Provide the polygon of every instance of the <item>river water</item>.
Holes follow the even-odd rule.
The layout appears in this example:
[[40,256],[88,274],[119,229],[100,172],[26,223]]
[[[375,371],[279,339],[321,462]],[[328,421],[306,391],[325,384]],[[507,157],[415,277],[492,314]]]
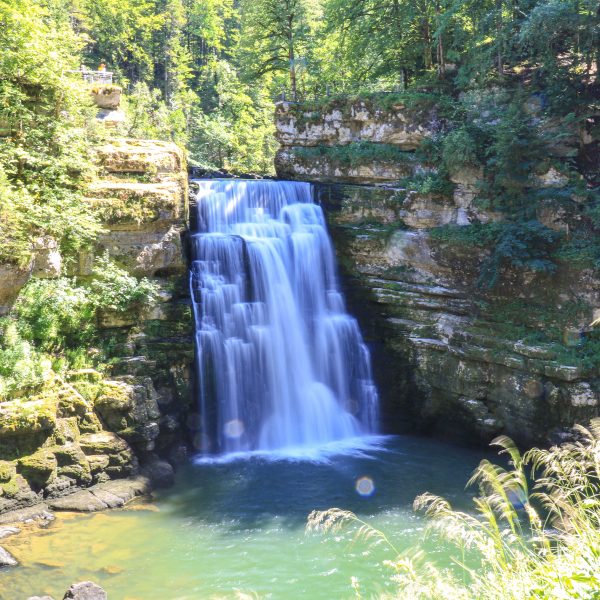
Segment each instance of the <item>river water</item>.
[[0,571],[0,599],[5,600],[24,600],[33,594],[49,594],[58,600],[73,581],[92,580],[105,587],[111,600],[176,600],[234,598],[237,589],[264,598],[292,600],[302,598],[329,600],[354,597],[350,577],[358,577],[365,598],[389,588],[388,571],[381,561],[393,557],[383,548],[370,549],[361,544],[353,545],[351,530],[335,535],[305,534],[306,517],[312,510],[339,507],[352,510],[386,532],[399,548],[422,547],[435,560],[448,563],[448,551],[436,542],[424,539],[424,520],[411,509],[415,495],[427,491],[442,494],[460,508],[469,504],[464,485],[482,454],[427,439],[403,437],[361,439],[362,448],[332,448],[332,455],[324,451],[310,459],[281,458],[265,455],[218,461],[201,461],[179,470],[176,486],[159,494],[152,503],[90,515],[61,514],[48,528],[33,535],[23,533],[2,541],[22,562],[21,567]]

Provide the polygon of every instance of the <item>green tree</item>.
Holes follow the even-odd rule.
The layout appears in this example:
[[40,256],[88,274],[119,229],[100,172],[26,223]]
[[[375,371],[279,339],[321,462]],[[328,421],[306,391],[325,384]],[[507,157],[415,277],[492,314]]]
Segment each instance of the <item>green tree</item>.
[[298,71],[305,66],[314,42],[313,38],[321,11],[319,0],[242,0],[241,6],[242,30],[242,41],[250,71],[257,77],[270,73],[287,73],[293,99],[297,96],[298,84]]
[[0,260],[26,264],[31,255],[31,241],[37,237],[48,234],[58,240],[64,253],[68,255],[91,241],[100,228],[83,197],[83,189],[92,169],[89,157],[89,138],[94,139],[92,106],[89,94],[78,79],[69,75],[68,70],[78,68],[82,39],[74,33],[68,20],[64,18],[54,19],[52,13],[32,0],[12,0],[8,2],[0,1],[0,159],[0,217],[2,221],[0,229]]

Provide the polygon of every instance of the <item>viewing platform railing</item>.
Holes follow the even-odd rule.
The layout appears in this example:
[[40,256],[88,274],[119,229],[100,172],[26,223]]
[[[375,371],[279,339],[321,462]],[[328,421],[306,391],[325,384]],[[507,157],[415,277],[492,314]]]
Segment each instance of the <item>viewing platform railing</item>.
[[68,74],[73,75],[79,75],[86,83],[93,84],[99,83],[102,84],[107,84],[109,85],[113,83],[114,76],[113,78],[114,73],[109,71],[92,71],[84,69],[80,69],[82,70],[67,71]]

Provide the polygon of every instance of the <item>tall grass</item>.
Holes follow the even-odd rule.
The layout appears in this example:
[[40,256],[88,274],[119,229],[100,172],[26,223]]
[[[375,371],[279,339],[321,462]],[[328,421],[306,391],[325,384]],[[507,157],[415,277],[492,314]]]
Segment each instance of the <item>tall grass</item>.
[[[440,568],[419,549],[400,553],[384,533],[375,529],[352,513],[338,509],[315,511],[309,515],[307,529],[331,532],[350,524],[357,525],[357,539],[369,543],[385,544],[391,554],[386,562],[395,591],[381,598],[440,599],[578,599],[600,599],[600,420],[595,420],[589,428],[577,427],[578,440],[548,449],[533,449],[521,455],[511,440],[503,436],[493,442],[510,460],[507,469],[483,460],[468,483],[478,487],[472,512],[455,511],[445,499],[429,494],[418,496],[414,504],[416,510],[423,511],[428,519],[426,534],[449,543],[454,551],[453,568]],[[362,597],[357,580],[351,583],[356,597]]]

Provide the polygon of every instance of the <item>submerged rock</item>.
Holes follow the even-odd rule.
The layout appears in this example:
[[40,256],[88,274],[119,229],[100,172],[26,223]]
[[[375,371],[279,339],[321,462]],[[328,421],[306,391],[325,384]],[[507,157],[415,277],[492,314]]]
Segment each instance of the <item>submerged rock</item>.
[[0,527],[0,539],[8,537],[16,534],[20,532],[19,528],[15,527]]
[[155,460],[145,465],[142,471],[150,480],[154,487],[170,487],[174,482],[174,469],[168,462],[160,460]]
[[65,594],[62,600],[107,600],[108,596],[105,590],[93,582],[87,581],[73,584]]
[[15,566],[19,564],[15,557],[6,550],[0,546],[0,568],[10,566]]

